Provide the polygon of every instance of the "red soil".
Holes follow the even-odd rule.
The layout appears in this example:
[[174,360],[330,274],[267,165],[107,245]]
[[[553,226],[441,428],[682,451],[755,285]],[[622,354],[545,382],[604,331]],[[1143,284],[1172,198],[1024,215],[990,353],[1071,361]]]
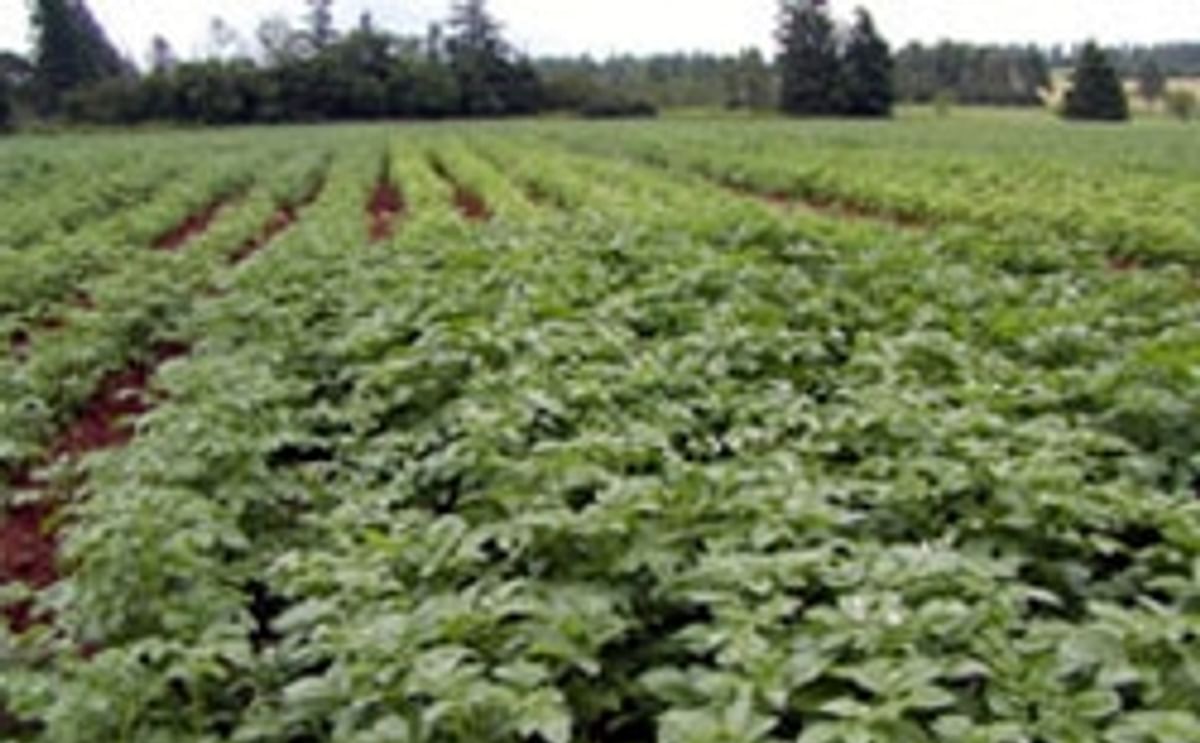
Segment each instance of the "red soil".
[[[135,363],[123,370],[106,376],[72,423],[67,426],[49,448],[48,462],[79,458],[84,454],[127,444],[134,434],[132,419],[147,412],[152,406],[147,394],[151,377],[161,364],[187,353],[188,348],[180,344],[162,344],[155,348],[151,361]],[[56,502],[44,500],[35,504],[13,507],[0,514],[0,585],[19,581],[37,591],[48,586],[58,579],[56,563],[58,535],[48,524],[57,509]],[[4,617],[14,632],[22,632],[46,617],[34,617],[28,603],[4,608]],[[44,487],[31,472],[36,465],[28,464],[9,477],[9,485],[17,491],[34,492]]]
[[265,246],[274,238],[289,228],[297,220],[298,214],[294,207],[287,205],[281,207],[265,222],[258,235],[246,241],[231,257],[231,263],[240,263],[249,258]]
[[756,199],[776,207],[788,209],[796,208],[809,210],[826,216],[855,221],[866,221],[884,224],[908,230],[920,230],[929,226],[930,222],[917,217],[883,210],[870,209],[854,203],[828,198],[798,196],[781,191],[760,191],[741,185],[729,183],[722,183],[725,187],[742,196]]
[[478,222],[491,220],[492,215],[485,201],[477,194],[456,185],[454,196],[455,206],[464,217],[470,221]]
[[322,189],[320,184],[296,204],[287,204],[280,206],[261,228],[258,235],[247,240],[230,258],[230,262],[234,264],[241,263],[259,251],[276,237],[291,227],[299,219],[299,211],[316,200]]
[[14,331],[10,334],[9,343],[10,349],[13,355],[22,359],[26,357],[31,343],[31,337],[28,330],[23,328]]
[[443,163],[435,158],[430,158],[430,164],[435,173],[447,184],[453,188],[453,202],[458,211],[469,221],[477,222],[490,220],[492,216],[490,209],[480,195],[466,188],[456,180]]
[[[35,590],[46,588],[57,580],[56,556],[58,544],[57,536],[46,524],[56,509],[50,505],[42,503],[11,508],[0,519],[0,585],[19,582]],[[33,616],[30,604],[25,603],[3,608],[3,616],[12,631],[19,634],[37,623],[38,618]]]
[[169,360],[186,354],[188,349],[180,344],[164,344],[156,348],[152,362],[132,364],[125,369],[106,376],[75,419],[59,436],[50,449],[52,459],[75,458],[90,452],[121,446],[129,442],[134,432],[130,419],[145,414],[152,407],[145,395],[151,378],[158,366]]
[[170,252],[178,250],[193,238],[205,232],[226,203],[224,199],[219,199],[197,212],[190,215],[173,228],[159,237],[153,242],[152,247],[157,250],[162,250]]
[[367,205],[367,212],[370,220],[369,233],[371,242],[378,242],[389,239],[394,234],[394,222],[397,216],[403,212],[405,207],[402,196],[392,183],[382,179],[377,185]]

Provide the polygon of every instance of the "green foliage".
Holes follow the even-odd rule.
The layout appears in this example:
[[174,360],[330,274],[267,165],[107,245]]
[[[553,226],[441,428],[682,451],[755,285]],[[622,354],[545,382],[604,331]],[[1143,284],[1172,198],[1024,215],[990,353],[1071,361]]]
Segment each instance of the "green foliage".
[[839,52],[834,30],[834,24],[826,0],[784,0],[781,6],[781,16],[778,36],[780,51],[777,61],[781,81],[780,106],[784,112],[795,115],[829,115],[837,112],[839,100]]
[[758,49],[750,48],[743,51],[726,63],[726,92],[724,104],[727,108],[739,109],[762,110],[770,109],[774,106],[773,75],[771,68]]
[[395,36],[368,23],[340,36],[322,18],[331,11],[324,2],[313,7],[313,22],[322,25],[303,32],[293,32],[284,21],[267,21],[258,31],[269,56],[265,66],[243,59],[212,59],[200,62],[175,63],[165,49],[159,49],[160,62],[149,76],[105,81],[70,94],[66,111],[78,121],[115,124],[154,120],[225,124],[388,118],[437,118],[455,115],[468,116],[529,114],[544,106],[541,82],[530,61],[510,54],[497,25],[481,7],[461,9],[455,35],[445,42],[448,52],[422,49],[416,40]]
[[584,101],[578,110],[579,114],[586,118],[651,118],[657,116],[657,109],[651,104],[645,101],[629,99],[616,94],[596,96]]
[[1173,116],[1181,121],[1186,122],[1194,118],[1200,105],[1196,92],[1186,89],[1172,89],[1167,91],[1165,98],[1166,109]]
[[466,116],[495,116],[510,113],[529,113],[537,110],[540,104],[540,90],[537,75],[529,61],[516,58],[502,36],[500,25],[491,15],[486,6],[486,0],[457,0],[454,4],[447,25],[449,33],[445,42],[450,66],[456,77],[460,99],[458,111]]
[[[777,107],[775,69],[758,49],[747,49],[736,55],[721,55],[697,52],[691,53],[653,54],[644,56],[616,55],[599,60],[590,56],[537,58],[535,65],[548,86],[547,95],[552,107],[578,109],[581,101],[589,97],[610,97],[615,94],[636,100],[643,100],[659,108],[678,107],[723,108],[727,107],[772,109]],[[570,95],[562,96],[564,87]]]
[[894,101],[894,65],[889,46],[879,33],[869,12],[860,7],[856,12],[856,21],[851,29],[842,56],[839,86],[842,113],[853,116],[881,117],[890,115]]
[[844,42],[839,41],[828,5],[825,0],[786,0],[782,5],[780,29],[778,33],[781,49],[777,62],[781,77],[780,106],[784,112],[794,115],[836,115],[878,117],[890,115],[894,99],[893,62],[889,46],[877,31],[870,13],[860,7],[856,12],[856,20]]
[[956,102],[955,96],[950,91],[941,91],[933,98],[933,104],[936,115],[940,118],[945,118],[951,115],[954,106]]
[[34,0],[31,4],[31,24],[35,38],[34,57],[41,104],[44,111],[56,110],[62,95],[84,86],[123,74],[128,68],[85,3],[80,0]]
[[[192,350],[153,375],[155,409],[138,419],[134,440],[64,468],[63,581],[36,599],[55,624],[17,637],[1,632],[0,700],[38,743],[113,741],[410,741],[422,743],[639,740],[679,743],[895,741],[1177,743],[1200,735],[1200,687],[1195,644],[1200,517],[1195,499],[1200,311],[1191,270],[1196,169],[1181,128],[1084,129],[964,117],[880,127],[852,122],[509,123],[485,127],[332,127],[15,140],[0,153],[0,235],[26,235],[0,250],[0,330],[59,315],[70,322],[35,335],[26,358],[0,357],[0,459],[6,468],[33,457],[109,369],[123,369],[160,340],[187,341]],[[368,245],[363,205],[382,173],[404,193],[405,215],[391,241]],[[175,254],[145,249],[154,236],[220,196],[235,196],[206,233]],[[322,183],[319,197],[289,230],[237,266],[228,259],[283,204],[295,204]],[[1115,272],[1108,251],[1122,233],[1149,254],[1166,240],[1156,221],[1179,228],[1177,258]],[[745,190],[846,199],[860,212],[780,208],[714,183],[719,179]],[[494,218],[470,223],[454,209],[451,180],[486,199]],[[861,213],[870,206],[938,217],[914,230]],[[80,190],[94,195],[87,211],[62,208]],[[72,308],[67,296],[82,287],[95,309]]]
[[1163,98],[1167,91],[1167,77],[1156,61],[1152,57],[1143,63],[1138,72],[1138,91],[1140,96],[1146,103],[1153,104]]
[[12,93],[8,84],[4,79],[0,78],[0,133],[6,132],[11,128],[13,119],[14,107],[12,97]]
[[1081,51],[1072,79],[1072,86],[1065,97],[1063,114],[1068,120],[1125,121],[1129,119],[1129,106],[1121,80],[1103,52],[1094,42],[1088,42]]
[[1050,68],[1044,53],[1034,46],[982,46],[959,42],[943,41],[931,47],[913,41],[896,54],[896,85],[898,98],[917,103],[934,103],[938,96],[948,93],[961,103],[1000,106],[1043,106],[1043,93],[1052,87]]

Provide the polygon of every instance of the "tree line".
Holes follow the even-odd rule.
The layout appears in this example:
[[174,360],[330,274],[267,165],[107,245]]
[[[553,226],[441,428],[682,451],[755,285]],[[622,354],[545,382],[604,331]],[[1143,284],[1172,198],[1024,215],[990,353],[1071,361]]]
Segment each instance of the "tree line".
[[[663,54],[637,57],[625,54],[600,60],[587,56],[539,59],[535,63],[546,84],[569,99],[581,97],[597,90],[619,89],[656,107],[696,107],[768,110],[778,108],[782,66],[778,59],[772,59],[755,47],[735,54]],[[1086,44],[1075,46],[997,45],[944,41],[933,44],[910,43],[895,52],[893,63],[894,96],[897,102],[916,104],[935,103],[1024,107],[1044,107],[1055,87],[1054,70],[1073,69],[1082,61]],[[1200,44],[1174,43],[1150,46],[1106,48],[1102,50],[1121,79],[1135,81],[1138,95],[1151,105],[1168,105],[1181,92],[1168,90],[1169,77],[1200,76]],[[845,38],[846,28],[834,22],[834,36]]]
[[284,17],[269,18],[257,29],[258,59],[251,57],[235,31],[219,19],[212,20],[208,58],[182,62],[163,38],[154,38],[148,73],[140,74],[133,64],[122,59],[82,0],[33,0],[30,16],[36,42],[31,62],[33,72],[24,86],[24,98],[38,114],[99,123],[135,123],[149,120],[228,124],[400,117],[501,116],[534,113],[542,107],[540,80],[530,60],[511,47],[483,0],[454,0],[445,24],[435,24],[419,37],[397,34],[378,27],[367,13],[353,29],[339,31],[333,23],[332,0],[307,0],[303,26],[295,29]]
[[[368,13],[351,29],[336,28],[332,0],[304,0],[303,22],[297,26],[281,15],[263,20],[250,43],[217,17],[211,22],[208,54],[200,60],[181,60],[162,37],[156,37],[143,70],[119,53],[84,0],[29,0],[35,46],[31,58],[0,52],[0,129],[7,126],[18,110],[41,117],[113,124],[162,121],[226,124],[385,118],[424,118],[522,115],[551,110],[570,110],[591,116],[653,115],[659,107],[691,106],[781,110],[794,115],[887,116],[896,102],[1040,106],[1054,84],[1052,69],[1068,65],[1084,73],[1086,91],[1064,98],[1064,114],[1085,119],[1089,106],[1079,101],[1095,101],[1102,119],[1128,117],[1128,102],[1115,92],[1122,78],[1136,80],[1138,93],[1151,104],[1189,113],[1196,108],[1184,92],[1167,90],[1167,76],[1200,72],[1200,44],[1184,43],[1120,48],[974,45],[947,41],[932,45],[909,44],[894,54],[867,11],[859,8],[851,19],[835,19],[827,0],[779,0],[778,53],[773,58],[753,47],[734,54],[668,54],[612,57],[598,62],[588,56],[532,59],[506,41],[502,25],[481,0],[452,0],[448,19],[415,33],[398,33],[379,27]],[[1093,82],[1103,77],[1102,93]]]

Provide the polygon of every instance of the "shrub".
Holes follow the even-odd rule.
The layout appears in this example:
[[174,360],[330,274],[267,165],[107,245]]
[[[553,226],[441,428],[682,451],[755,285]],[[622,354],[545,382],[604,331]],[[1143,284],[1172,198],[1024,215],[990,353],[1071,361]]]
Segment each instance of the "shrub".
[[657,108],[651,103],[645,100],[637,99],[628,99],[618,96],[596,98],[588,101],[581,106],[579,110],[580,115],[586,118],[651,118],[657,116]]
[[1167,111],[1173,116],[1184,122],[1190,121],[1196,114],[1200,101],[1194,91],[1186,89],[1174,89],[1168,91],[1165,98]]
[[950,115],[955,101],[955,97],[952,91],[943,90],[936,95],[933,101],[934,110],[936,115],[940,118],[945,118]]

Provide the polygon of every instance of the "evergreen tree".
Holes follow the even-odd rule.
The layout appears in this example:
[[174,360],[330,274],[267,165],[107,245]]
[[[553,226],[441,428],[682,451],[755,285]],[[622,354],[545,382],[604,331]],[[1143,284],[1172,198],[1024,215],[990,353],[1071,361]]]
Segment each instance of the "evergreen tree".
[[126,72],[128,68],[83,0],[34,0],[31,4],[31,24],[35,38],[34,54],[40,107],[45,111],[57,110],[64,94],[76,89]]
[[827,0],[782,0],[780,25],[777,37],[781,47],[778,64],[781,81],[780,106],[783,111],[795,115],[822,115],[837,112],[839,68],[838,49]]
[[448,23],[449,30],[446,45],[450,63],[457,79],[460,98],[460,113],[467,115],[496,115],[504,113],[506,109],[504,88],[508,74],[507,51],[498,22],[488,13],[485,0],[455,0]]
[[305,0],[310,9],[307,18],[309,26],[309,32],[312,44],[318,51],[326,48],[335,41],[337,35],[334,25],[333,12],[332,8],[333,0]]
[[1141,66],[1138,72],[1138,88],[1140,97],[1148,104],[1153,104],[1164,97],[1167,86],[1167,78],[1162,69],[1153,58],[1147,58]]
[[857,17],[847,42],[842,63],[840,91],[842,106],[841,112],[853,116],[883,117],[890,116],[895,97],[893,79],[894,65],[889,45],[879,34],[869,12],[861,6],[856,12]]
[[97,81],[126,74],[132,71],[131,65],[124,60],[90,9],[83,0],[75,0],[73,4],[73,13],[86,66],[93,80]]
[[10,130],[13,113],[13,106],[11,93],[7,81],[2,77],[0,77],[0,133]]
[[1066,118],[1079,120],[1124,121],[1129,119],[1129,105],[1120,79],[1104,52],[1093,42],[1088,42],[1081,50],[1072,81],[1072,89],[1067,93],[1063,113]]

